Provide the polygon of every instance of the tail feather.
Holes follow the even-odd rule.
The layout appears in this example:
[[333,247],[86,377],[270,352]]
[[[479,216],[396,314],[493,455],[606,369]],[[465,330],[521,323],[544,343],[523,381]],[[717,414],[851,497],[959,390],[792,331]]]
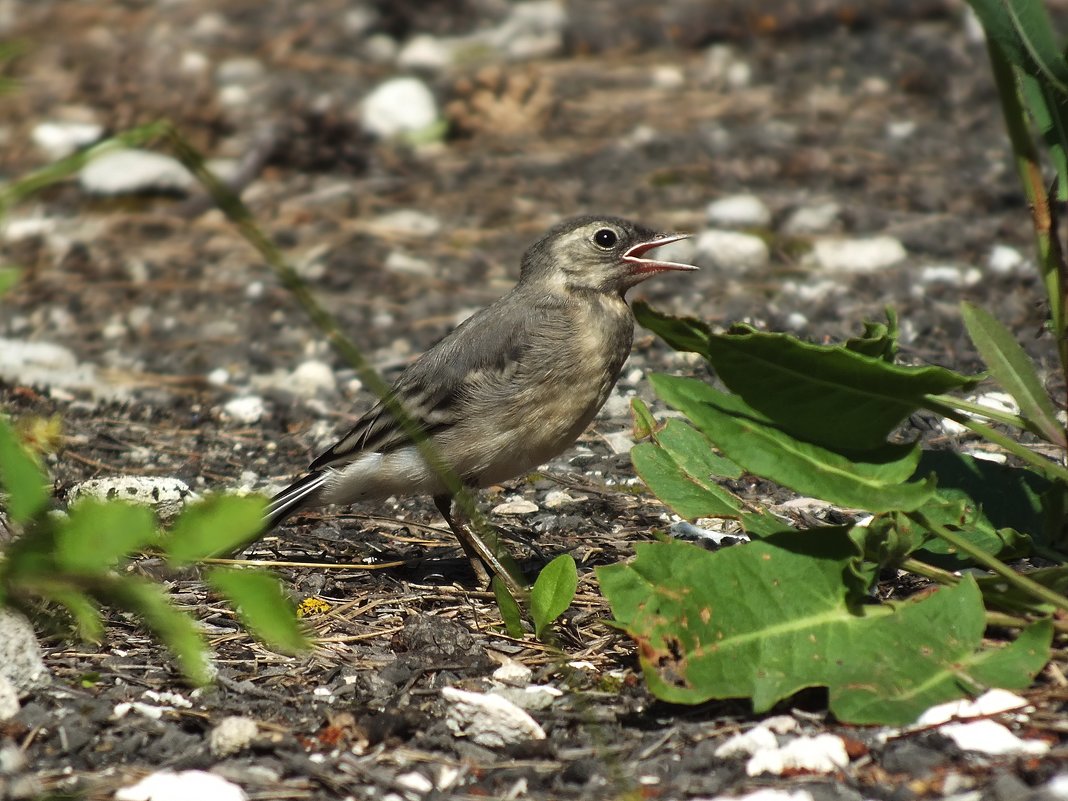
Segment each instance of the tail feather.
[[327,473],[323,471],[318,471],[307,474],[281,491],[270,500],[265,517],[265,526],[268,530],[276,526],[291,514],[310,502],[327,478]]

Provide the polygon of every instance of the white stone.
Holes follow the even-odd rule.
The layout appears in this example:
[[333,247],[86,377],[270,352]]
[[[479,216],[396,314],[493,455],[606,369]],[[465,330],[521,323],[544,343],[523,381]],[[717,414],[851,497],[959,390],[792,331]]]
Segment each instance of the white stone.
[[714,755],[718,758],[729,758],[735,756],[750,756],[761,751],[778,748],[778,740],[774,733],[764,725],[758,725],[748,731],[735,734],[716,748]]
[[978,284],[982,279],[982,273],[975,267],[964,268],[953,265],[935,265],[922,268],[919,275],[919,282],[929,285],[935,284],[958,287],[969,287]]
[[192,799],[199,801],[247,801],[247,796],[239,786],[218,775],[204,771],[192,770],[178,772],[163,770],[146,776],[133,785],[118,789],[115,793],[115,801],[188,801]]
[[714,226],[730,228],[765,227],[770,224],[772,216],[770,210],[759,197],[749,194],[740,194],[724,197],[709,203],[706,209],[706,220]]
[[1040,788],[1040,793],[1038,797],[1044,801],[1068,801],[1068,773],[1060,773],[1052,778],[1044,787]]
[[749,776],[757,776],[767,772],[779,776],[788,771],[792,773],[799,771],[820,774],[832,773],[845,768],[849,763],[849,757],[843,740],[835,734],[821,734],[814,736],[803,736],[792,739],[780,747],[758,751],[747,762],[746,771]]
[[397,66],[408,69],[421,69],[438,70],[451,63],[453,56],[453,50],[445,40],[428,34],[417,34],[404,44],[397,56]]
[[497,27],[472,36],[473,43],[485,42],[514,61],[549,57],[561,51],[563,46],[563,33],[567,23],[567,12],[565,5],[555,0],[529,0],[511,4],[509,16]]
[[951,721],[986,716],[1011,711],[1020,710],[1028,707],[1028,701],[1019,695],[1003,689],[992,689],[975,699],[963,699],[934,706],[926,710],[917,720],[915,726],[926,727]]
[[121,387],[107,385],[99,379],[96,369],[92,364],[79,363],[73,352],[63,346],[46,342],[28,342],[0,337],[0,378],[17,385],[46,387],[53,390],[86,391],[99,398],[120,398],[125,396],[126,390]]
[[533,675],[532,669],[525,665],[515,660],[508,657],[498,657],[504,660],[500,666],[492,672],[492,676],[493,680],[507,685],[516,686],[525,686],[530,682]]
[[498,695],[472,692],[446,686],[441,693],[450,705],[446,714],[446,724],[455,736],[466,736],[479,745],[490,748],[498,748],[513,744],[546,738],[545,731],[529,714],[510,701]]
[[732,46],[724,44],[717,44],[709,47],[705,52],[705,62],[702,71],[702,77],[706,82],[734,89],[744,88],[750,84],[752,79],[752,68],[748,63],[738,57],[737,53]]
[[533,513],[539,511],[538,505],[526,499],[516,496],[509,500],[496,506],[492,510],[492,514],[509,515],[517,515]]
[[248,395],[232,399],[224,405],[223,410],[225,417],[238,423],[249,425],[259,422],[266,413],[266,407],[263,398],[253,395]]
[[388,80],[377,87],[364,99],[361,109],[361,124],[369,133],[384,138],[417,133],[424,131],[437,122],[439,116],[435,99],[429,88],[417,78],[403,77]]
[[422,774],[416,771],[410,771],[397,776],[395,780],[397,785],[405,789],[419,794],[424,795],[434,790],[434,783]]
[[733,542],[748,541],[749,537],[743,532],[739,530],[730,531],[721,528],[713,529],[695,525],[687,521],[677,521],[671,525],[669,532],[671,536],[678,539],[701,540],[708,540],[717,545]]
[[8,677],[4,674],[0,672],[0,722],[9,720],[19,713],[20,707],[18,693],[14,685]]
[[686,82],[685,72],[679,67],[673,64],[669,64],[653,66],[651,73],[651,82],[654,87],[664,90],[671,90],[678,89],[684,86]]
[[602,436],[603,441],[607,444],[614,454],[625,454],[630,452],[635,443],[630,429],[624,429],[619,431],[607,433]]
[[82,169],[79,178],[82,189],[89,194],[108,195],[129,194],[150,191],[187,191],[196,181],[176,159],[162,154],[142,150],[128,149],[108,153],[90,162]]
[[790,213],[782,227],[783,232],[789,235],[806,235],[826,233],[832,229],[838,224],[841,212],[840,206],[835,201],[825,201],[799,207]]
[[910,138],[915,132],[917,128],[915,121],[909,120],[901,120],[899,121],[891,121],[886,126],[886,134],[889,139],[900,141]]
[[57,219],[35,215],[22,218],[10,217],[2,222],[2,230],[3,238],[9,242],[15,242],[34,237],[46,237],[54,233],[58,227]]
[[543,503],[546,508],[555,510],[563,507],[572,505],[582,500],[586,500],[587,496],[574,497],[564,491],[558,490],[551,490],[545,496]]
[[381,235],[401,235],[422,238],[429,238],[439,233],[443,227],[440,219],[433,215],[416,209],[399,209],[380,216],[371,221],[370,226],[374,233]]
[[717,796],[709,801],[814,801],[813,796],[806,790],[787,790],[771,788],[762,788],[748,794],[740,796]]
[[335,392],[337,387],[336,377],[331,367],[324,362],[317,360],[308,360],[297,366],[289,376],[288,388],[294,393],[303,397],[312,397]]
[[100,140],[104,132],[103,126],[95,123],[67,121],[48,121],[35,125],[30,135],[35,145],[51,160],[58,160],[70,155],[80,149],[91,145]]
[[889,236],[877,236],[863,239],[823,239],[815,242],[812,255],[817,266],[830,271],[860,274],[876,272],[899,263],[907,258],[907,253],[900,240]]
[[241,56],[224,60],[217,67],[215,73],[216,82],[221,86],[234,85],[247,85],[263,78],[266,73],[266,69],[262,61],[256,58],[247,56]]
[[770,259],[770,254],[767,246],[761,238],[749,234],[715,229],[703,231],[695,240],[695,259],[698,265],[735,273],[743,273],[762,268],[767,265]]
[[788,314],[784,322],[786,327],[787,328],[794,331],[801,331],[808,327],[809,321],[807,317],[803,314],[795,311]]
[[602,419],[607,419],[627,417],[631,414],[631,397],[617,391],[612,391],[597,416]]
[[559,698],[563,696],[563,691],[550,685],[530,685],[521,688],[515,687],[503,687],[495,688],[492,692],[512,702],[522,709],[529,711],[535,711],[548,708]]
[[1002,724],[988,719],[981,719],[965,723],[952,723],[943,725],[938,729],[939,733],[953,741],[961,750],[978,752],[996,756],[1007,755],[1029,755],[1038,756],[1046,754],[1050,749],[1050,744],[1044,741],[1031,739],[1025,740],[1018,737]]
[[[1006,393],[998,392],[989,392],[982,395],[974,396],[968,399],[972,402],[998,412],[1015,415],[1019,414],[1020,410],[1014,398]],[[942,429],[947,433],[954,436],[959,436],[968,431],[967,427],[949,418],[942,418],[939,422]],[[960,413],[970,417],[976,417],[966,412]]]
[[258,723],[253,719],[242,716],[228,716],[219,721],[210,732],[208,739],[210,752],[216,757],[225,757],[240,752],[249,746],[258,735]]
[[1000,276],[1009,275],[1024,265],[1025,260],[1022,254],[1014,247],[999,244],[992,247],[987,259],[988,269],[993,273]]
[[229,383],[231,377],[229,371],[221,367],[213,370],[206,375],[206,380],[210,385],[219,387],[224,386]]
[[435,271],[434,266],[429,262],[399,250],[393,250],[388,255],[383,265],[386,270],[394,273],[428,277],[433,275]]
[[0,674],[6,678],[18,694],[26,694],[35,689],[47,686],[52,678],[42,660],[40,648],[33,629],[28,619],[20,613],[13,610],[0,607]]
[[177,515],[187,503],[195,501],[198,497],[183,480],[173,477],[149,476],[117,476],[86,480],[72,487],[68,494],[68,501],[72,504],[78,500],[87,497],[103,501],[121,500],[153,507],[160,519],[167,520]]

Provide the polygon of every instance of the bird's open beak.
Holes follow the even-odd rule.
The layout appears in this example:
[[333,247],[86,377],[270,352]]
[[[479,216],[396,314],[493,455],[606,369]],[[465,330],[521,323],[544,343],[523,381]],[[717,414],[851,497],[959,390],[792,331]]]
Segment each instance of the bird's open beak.
[[646,253],[654,249],[670,243],[689,238],[691,234],[667,234],[659,235],[651,240],[634,245],[623,254],[622,260],[631,267],[631,275],[644,277],[661,271],[694,271],[700,269],[694,265],[643,258]]

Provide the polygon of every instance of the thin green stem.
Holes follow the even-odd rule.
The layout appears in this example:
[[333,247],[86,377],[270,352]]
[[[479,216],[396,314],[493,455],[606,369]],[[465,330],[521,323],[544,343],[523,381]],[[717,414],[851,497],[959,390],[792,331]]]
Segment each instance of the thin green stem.
[[909,512],[906,516],[921,526],[931,531],[962,553],[966,554],[976,562],[986,567],[1020,590],[1060,609],[1068,611],[1068,598],[1018,572],[1000,560],[970,542],[958,533],[928,519],[921,512]]
[[960,577],[950,572],[926,563],[911,557],[904,560],[900,565],[901,568],[915,574],[931,580],[939,584],[946,586],[956,586],[960,581]]
[[[1026,628],[1036,622],[1035,620],[999,612],[988,611],[984,614],[987,626],[996,626],[1006,628]],[[1068,621],[1057,620],[1055,618],[1051,620],[1054,629],[1059,633],[1068,633]]]
[[1004,434],[961,413],[941,402],[937,396],[927,395],[924,399],[924,407],[932,411],[956,422],[1021,459],[1054,481],[1068,482],[1068,469],[1051,461]]

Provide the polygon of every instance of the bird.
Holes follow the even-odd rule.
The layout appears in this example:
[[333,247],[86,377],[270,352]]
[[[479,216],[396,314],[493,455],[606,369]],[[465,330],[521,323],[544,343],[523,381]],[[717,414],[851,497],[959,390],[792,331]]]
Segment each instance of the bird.
[[[455,521],[449,484],[429,463],[411,435],[413,427],[430,442],[442,461],[466,488],[481,489],[524,474],[563,452],[582,434],[607,399],[631,350],[635,318],[626,300],[627,290],[661,272],[698,270],[696,266],[648,257],[649,252],[690,235],[660,232],[619,217],[587,215],[567,219],[554,226],[523,253],[518,283],[498,300],[469,317],[410,364],[393,382],[387,399],[380,399],[349,431],[311,463],[306,473],[269,500],[264,528],[273,528],[298,509],[402,496],[429,495],[466,552],[478,576],[487,577],[478,567],[489,558],[477,539]],[[391,412],[399,407],[408,424]]]

